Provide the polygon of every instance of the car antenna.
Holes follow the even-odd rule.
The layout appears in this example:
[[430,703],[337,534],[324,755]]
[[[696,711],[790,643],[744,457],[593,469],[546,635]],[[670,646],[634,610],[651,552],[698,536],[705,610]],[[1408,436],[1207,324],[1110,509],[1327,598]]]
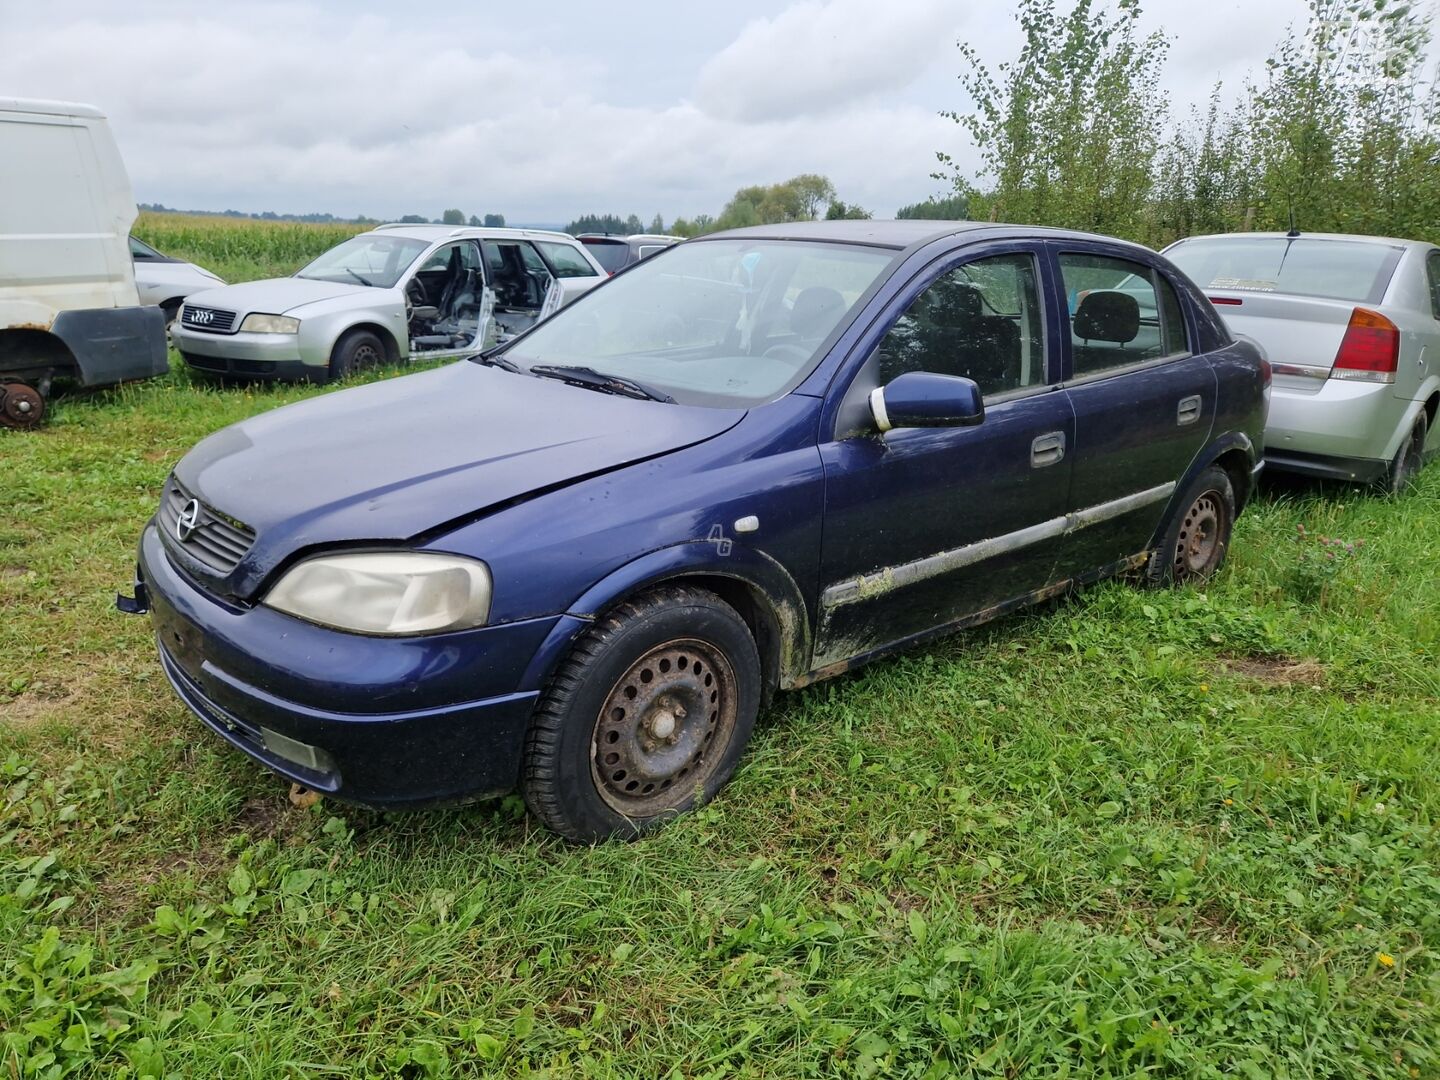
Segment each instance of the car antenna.
[[1293,203],[1290,203],[1289,210],[1290,229],[1287,234],[1287,238],[1292,239],[1300,237],[1300,232],[1296,225]]

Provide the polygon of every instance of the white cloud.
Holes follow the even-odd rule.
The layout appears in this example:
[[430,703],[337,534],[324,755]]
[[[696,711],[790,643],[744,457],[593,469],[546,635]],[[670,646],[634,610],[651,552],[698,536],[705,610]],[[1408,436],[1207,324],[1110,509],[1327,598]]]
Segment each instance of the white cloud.
[[956,37],[961,19],[952,0],[891,0],[883,5],[867,0],[800,0],[773,18],[762,17],[747,24],[736,39],[707,62],[698,76],[698,102],[706,111],[723,118],[741,121],[763,121],[848,109],[854,102],[904,87],[939,58]]

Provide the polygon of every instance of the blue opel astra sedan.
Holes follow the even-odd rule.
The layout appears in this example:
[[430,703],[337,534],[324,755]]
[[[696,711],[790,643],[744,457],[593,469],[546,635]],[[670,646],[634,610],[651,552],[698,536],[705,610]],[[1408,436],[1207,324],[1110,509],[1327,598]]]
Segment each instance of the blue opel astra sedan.
[[164,671],[193,713],[224,739],[287,778],[340,799],[381,807],[452,803],[520,788],[537,819],[572,840],[638,835],[711,796],[732,776],[759,712],[775,690],[802,687],[884,653],[1126,571],[1156,582],[1204,579],[1216,570],[1260,468],[1269,370],[1254,345],[1232,339],[1202,294],[1161,255],[1101,236],[990,224],[840,221],[742,229],[683,243],[636,265],[519,338],[467,361],[285,407],[214,433],[180,460],[140,541],[135,598],[121,606],[151,612]]

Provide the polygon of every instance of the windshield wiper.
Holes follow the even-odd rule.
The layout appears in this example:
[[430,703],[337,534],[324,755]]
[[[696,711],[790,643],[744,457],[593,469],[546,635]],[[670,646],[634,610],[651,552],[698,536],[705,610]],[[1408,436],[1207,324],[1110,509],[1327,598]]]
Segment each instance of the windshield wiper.
[[369,287],[374,287],[372,282],[361,275],[349,267],[345,267],[344,270],[363,285]]
[[532,365],[529,369],[530,373],[542,377],[557,378],[569,384],[634,398],[652,400],[667,403],[676,403],[674,398],[634,380],[600,372],[585,366],[553,365]]
[[503,356],[488,350],[469,358],[474,362],[484,366],[490,366],[514,373],[522,373],[523,369],[513,362]]

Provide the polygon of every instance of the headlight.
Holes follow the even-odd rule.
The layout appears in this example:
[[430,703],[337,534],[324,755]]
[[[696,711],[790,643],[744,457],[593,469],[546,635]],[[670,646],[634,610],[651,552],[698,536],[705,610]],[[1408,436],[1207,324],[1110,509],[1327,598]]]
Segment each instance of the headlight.
[[246,316],[239,329],[244,332],[283,334],[297,334],[300,326],[300,320],[292,317],[270,314],[254,313]]
[[418,635],[482,626],[488,617],[491,598],[491,576],[485,563],[457,556],[426,553],[356,553],[321,556],[301,562],[285,574],[263,601],[265,605],[309,621],[357,633],[379,635]]

